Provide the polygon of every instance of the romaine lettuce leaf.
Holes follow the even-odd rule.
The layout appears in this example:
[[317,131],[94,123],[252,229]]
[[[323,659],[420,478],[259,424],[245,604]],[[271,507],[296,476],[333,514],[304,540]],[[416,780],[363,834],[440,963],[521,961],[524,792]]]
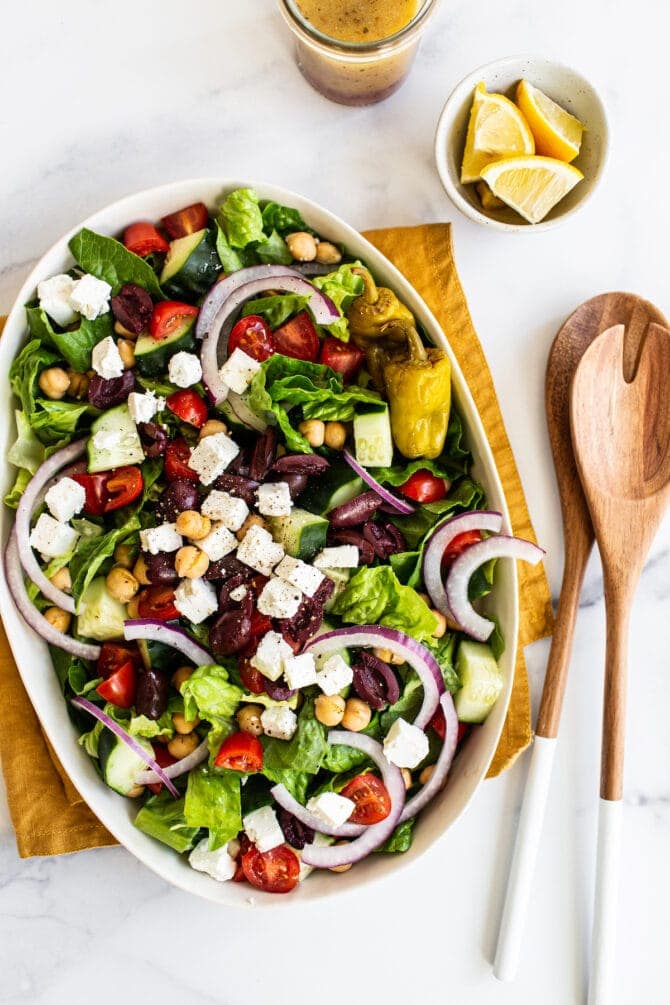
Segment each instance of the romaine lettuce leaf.
[[112,556],[116,546],[140,528],[140,524],[138,518],[134,516],[121,527],[103,534],[91,535],[80,538],[69,566],[72,582],[72,594],[77,604],[92,580],[98,573],[104,562]]
[[380,625],[402,631],[421,642],[432,637],[438,623],[435,615],[425,602],[413,588],[403,585],[389,566],[362,567],[353,577],[335,601],[332,611],[346,623]]
[[78,265],[85,271],[111,284],[113,294],[117,294],[122,286],[128,283],[139,285],[157,299],[164,299],[156,274],[148,263],[127,249],[117,240],[96,233],[84,227],[69,241],[69,248]]
[[180,690],[184,700],[185,717],[189,720],[199,717],[215,724],[220,720],[231,720],[244,693],[241,688],[230,682],[228,670],[222,666],[213,664],[200,667],[182,684]]
[[240,188],[230,193],[220,208],[219,215],[219,221],[224,229],[227,240],[231,247],[241,249],[253,242],[263,241],[265,237],[263,229],[263,219],[257,194],[251,189]]
[[285,265],[291,265],[294,260],[285,241],[276,230],[273,230],[268,237],[258,243],[255,249],[259,261],[263,263]]
[[183,853],[191,849],[200,830],[200,826],[188,826],[185,817],[185,798],[175,800],[169,793],[163,792],[148,799],[136,816],[134,825],[143,832],[167,845],[179,853]]
[[343,264],[335,271],[325,276],[316,276],[311,280],[314,286],[321,290],[331,299],[342,315],[340,320],[324,327],[329,333],[345,342],[349,340],[349,326],[345,315],[353,302],[363,291],[364,282],[361,276],[353,273],[352,269],[361,267],[361,262],[357,262]]
[[[26,311],[30,333],[32,337],[55,347],[58,352],[75,371],[84,372],[91,368],[91,353],[94,346],[113,333],[113,317],[110,311],[91,321],[82,317],[78,328],[62,332],[55,331],[50,320],[44,311],[38,306],[28,306]],[[54,404],[65,404],[62,402],[54,402]]]
[[328,749],[325,727],[315,718],[313,700],[306,700],[298,717],[298,724],[296,732],[290,742],[273,738],[263,738],[264,747],[263,774],[275,783],[283,783],[299,802],[304,800],[309,779],[320,770]]
[[297,209],[289,207],[271,201],[263,203],[262,218],[264,229],[268,232],[275,230],[281,233],[300,231],[312,232]]
[[209,849],[214,850],[224,845],[238,834],[242,828],[240,784],[242,776],[237,772],[214,769],[205,764],[189,772],[184,807],[184,818],[187,825],[194,828],[206,827],[209,831]]
[[413,838],[413,829],[415,822],[415,818],[411,818],[398,825],[393,832],[390,838],[382,845],[377,849],[377,853],[405,853],[411,846]]
[[287,319],[305,309],[309,298],[303,295],[287,293],[264,297],[249,301],[245,305],[242,312],[242,316],[246,317],[250,315],[262,315],[273,330],[284,323]]

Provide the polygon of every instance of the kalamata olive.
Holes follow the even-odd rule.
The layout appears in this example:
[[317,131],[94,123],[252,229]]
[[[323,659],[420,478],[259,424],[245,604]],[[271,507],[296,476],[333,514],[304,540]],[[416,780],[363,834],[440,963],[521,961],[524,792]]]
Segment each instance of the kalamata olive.
[[166,431],[157,424],[153,422],[140,423],[137,427],[146,458],[153,458],[161,456],[165,453],[167,447],[168,439]]
[[[230,595],[233,591],[241,586],[246,586],[248,579],[244,572],[242,572],[231,576],[225,580],[220,590],[219,597],[219,609],[223,611],[233,607],[242,602],[233,600]],[[254,570],[249,570],[252,574]]]
[[324,608],[334,591],[334,582],[326,576],[312,598],[304,597],[295,615],[289,619],[281,619],[277,621],[278,629],[295,652],[298,652],[311,637],[316,634],[322,623],[324,614]]
[[279,808],[277,812],[278,821],[287,843],[294,848],[298,850],[302,850],[306,844],[310,844],[314,841],[315,831],[304,824],[300,821],[292,814],[283,808]]
[[96,408],[103,410],[119,405],[125,402],[135,386],[135,378],[132,370],[126,370],[120,377],[107,380],[96,374],[90,378],[87,397],[90,404]]
[[277,459],[272,466],[274,471],[284,474],[300,474],[310,476],[322,474],[329,468],[330,462],[324,457],[314,454],[295,454],[293,455],[286,455]]
[[111,309],[115,318],[125,328],[138,336],[147,329],[153,312],[153,304],[150,295],[142,288],[135,284],[130,283],[124,285],[118,294],[111,299]]
[[353,664],[353,686],[358,695],[375,710],[381,710],[389,704],[394,704],[399,699],[400,693],[398,682],[390,666],[368,651],[361,651]]
[[186,510],[200,510],[200,498],[197,486],[187,479],[176,479],[170,483],[161,495],[155,505],[155,516],[159,522],[174,522],[179,514]]
[[290,495],[292,500],[296,500],[307,487],[309,479],[307,475],[298,473],[288,473],[282,475],[281,480],[289,486]]
[[296,694],[296,690],[283,685],[278,682],[274,682],[266,678],[264,682],[265,691],[272,700],[277,701],[287,701]]
[[179,578],[175,568],[175,553],[170,553],[160,552],[155,555],[146,552],[141,553],[145,563],[147,577],[152,584],[172,584],[177,582]]
[[377,557],[385,561],[392,555],[406,550],[406,543],[402,534],[394,525],[387,521],[368,520],[363,527],[363,536],[372,546]]
[[243,447],[227,468],[227,472],[231,474],[239,475],[245,478],[249,476],[249,467],[251,455],[251,449],[248,447]]
[[353,527],[362,524],[376,512],[381,502],[380,498],[374,491],[370,490],[359,495],[350,501],[339,506],[330,511],[329,516],[330,523],[332,528]]
[[254,506],[256,502],[255,492],[260,482],[242,476],[231,474],[226,472],[217,479],[214,486],[218,490],[227,492],[234,496],[244,499],[248,506]]
[[210,563],[207,571],[204,575],[204,578],[211,581],[226,580],[233,576],[243,576],[246,583],[256,575],[255,571],[248,566],[238,560],[234,555],[230,554],[219,560]]
[[135,704],[137,715],[144,715],[153,720],[157,719],[166,711],[168,703],[169,677],[154,668],[149,668],[139,673]]
[[251,618],[253,611],[253,597],[248,593],[240,605],[219,615],[210,630],[210,647],[217,658],[234,654],[246,647],[251,637]]
[[278,439],[276,429],[272,427],[268,427],[264,433],[260,434],[253,447],[249,465],[249,477],[254,480],[259,481],[265,478],[272,466],[275,458],[275,453]]
[[347,545],[347,544],[356,546],[359,550],[359,563],[362,565],[369,565],[375,560],[375,551],[371,543],[364,537],[362,533],[356,530],[348,528],[343,528],[338,530],[333,530],[329,529],[327,537],[327,542],[329,546]]

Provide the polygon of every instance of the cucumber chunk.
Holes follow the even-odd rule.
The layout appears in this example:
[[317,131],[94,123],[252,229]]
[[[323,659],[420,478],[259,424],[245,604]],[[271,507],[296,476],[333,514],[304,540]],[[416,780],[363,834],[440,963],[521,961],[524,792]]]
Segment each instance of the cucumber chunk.
[[100,641],[123,638],[126,613],[126,607],[108,593],[105,577],[97,577],[89,584],[80,601],[80,611],[77,617],[76,626],[76,635]]
[[[107,785],[115,791],[122,795],[127,795],[135,786],[135,779],[140,771],[147,769],[146,762],[125,743],[109,730],[105,728],[100,734],[98,746],[98,756],[103,778]],[[153,758],[153,750],[149,742],[142,739],[136,738],[136,742]]]
[[[114,468],[143,462],[145,458],[144,452],[136,426],[130,415],[127,404],[123,404],[104,412],[92,425],[87,447],[88,457],[88,471],[92,473],[107,471]],[[98,433],[106,435],[95,440]]]
[[335,588],[332,595],[325,605],[324,610],[327,612],[331,610],[334,605],[337,598],[345,589],[354,570],[343,568],[328,568],[319,570],[334,583]]
[[338,506],[350,501],[363,491],[364,487],[362,479],[354,473],[352,469],[345,461],[337,460],[332,464],[324,479],[312,479],[307,489],[301,494],[300,501],[302,507],[316,514],[323,515]]
[[161,340],[156,340],[150,335],[144,335],[138,338],[135,347],[135,363],[139,372],[146,377],[162,377],[167,369],[170,357],[180,351],[191,351],[195,345],[195,327],[196,317],[192,316],[186,319],[170,336]]
[[365,467],[386,467],[391,466],[393,459],[393,443],[388,406],[384,410],[355,416],[353,426],[356,458],[359,464]]
[[206,228],[172,241],[161,272],[160,282],[166,293],[178,299],[196,299],[203,295],[215,282],[222,268],[216,248],[216,240],[213,232]]
[[326,537],[329,524],[326,519],[302,509],[294,507],[290,515],[270,518],[269,522],[272,535],[275,541],[282,544],[287,554],[293,557],[305,560],[309,560],[326,545]]
[[455,696],[454,701],[458,718],[461,722],[477,724],[485,720],[499,696],[503,686],[503,676],[490,647],[483,643],[465,640],[460,643],[456,660],[456,667],[462,686]]

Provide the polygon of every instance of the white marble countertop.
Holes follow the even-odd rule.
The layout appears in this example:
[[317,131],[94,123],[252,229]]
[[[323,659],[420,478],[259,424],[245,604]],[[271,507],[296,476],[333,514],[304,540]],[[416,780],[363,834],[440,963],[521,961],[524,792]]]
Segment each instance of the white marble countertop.
[[[331,105],[308,88],[293,64],[289,45],[271,0],[147,4],[75,0],[63,5],[37,0],[6,10],[0,70],[3,198],[0,207],[0,310],[6,311],[33,261],[71,224],[122,194],[173,179],[220,174],[266,179],[306,193],[360,227],[453,219],[460,274],[494,375],[539,538],[549,548],[548,567],[555,593],[561,574],[560,522],[543,414],[544,365],[551,338],[564,319],[587,296],[613,289],[632,289],[670,310],[666,237],[670,224],[666,177],[670,140],[664,106],[669,15],[656,0],[640,0],[633,6],[602,0],[564,0],[559,6],[522,0],[474,6],[467,0],[445,0],[405,89],[381,106],[357,110]],[[59,1004],[68,1002],[259,1003],[418,1001],[480,1005],[541,1001],[547,1005],[567,1005],[583,1001],[591,909],[598,771],[603,620],[601,574],[594,561],[587,576],[543,847],[519,978],[515,985],[499,986],[489,968],[525,767],[524,759],[501,780],[484,783],[468,813],[430,854],[392,883],[326,906],[254,915],[229,913],[170,888],[119,848],[55,859],[19,861],[5,805],[0,810],[0,917],[1,1001]],[[548,54],[578,67],[599,86],[611,116],[614,150],[607,179],[589,208],[563,228],[541,235],[492,235],[458,215],[442,191],[432,159],[432,138],[440,107],[454,83],[475,66],[518,50]],[[644,574],[633,624],[617,1003],[668,1001],[663,985],[668,932],[670,804],[668,709],[667,524]],[[546,645],[528,653],[535,694],[544,669]]]

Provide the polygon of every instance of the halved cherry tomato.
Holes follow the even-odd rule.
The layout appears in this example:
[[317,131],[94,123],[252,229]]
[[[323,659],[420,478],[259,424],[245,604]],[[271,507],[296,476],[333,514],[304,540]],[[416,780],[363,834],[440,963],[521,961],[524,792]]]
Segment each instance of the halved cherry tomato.
[[162,585],[157,585],[144,588],[139,595],[138,611],[140,618],[149,618],[164,621],[174,620],[180,617],[179,612],[174,605],[175,594],[170,586]]
[[200,202],[185,207],[162,218],[161,223],[170,238],[174,240],[201,230],[207,226],[208,220],[208,210],[204,203]]
[[144,486],[141,470],[134,466],[124,466],[108,472],[102,472],[97,474],[75,473],[71,477],[85,489],[84,512],[90,515],[102,515],[134,502],[141,494]]
[[233,327],[229,337],[228,350],[229,356],[237,347],[259,362],[264,361],[276,352],[274,337],[269,326],[260,315],[250,315],[239,320]]
[[249,656],[240,656],[238,663],[238,670],[242,684],[249,693],[256,694],[261,694],[265,692],[265,679],[261,671],[251,665]]
[[341,795],[351,800],[356,804],[348,821],[356,824],[371,825],[386,819],[391,810],[391,798],[385,785],[375,774],[365,773],[354,777],[341,791]]
[[457,742],[457,748],[469,734],[471,730],[471,724],[465,723],[459,721],[458,725]]
[[[428,724],[436,733],[443,742],[446,735],[446,722],[442,709],[439,707]],[[458,747],[470,730],[470,725],[459,721],[458,725],[457,742]]]
[[307,311],[302,311],[293,318],[283,324],[272,333],[277,352],[289,357],[314,362],[318,360],[320,345],[319,338],[314,325]]
[[[164,768],[176,763],[176,759],[169,751],[166,745],[157,742],[152,744],[154,758],[160,767]],[[163,787],[163,782],[149,783],[147,786],[153,794],[159,794]]]
[[445,550],[443,557],[444,560],[450,563],[460,556],[468,547],[482,540],[481,532],[477,530],[472,530],[463,533],[454,538]]
[[262,854],[254,846],[242,855],[242,865],[245,877],[252,885],[266,892],[275,893],[287,893],[294,889],[299,880],[300,864],[298,858],[292,850],[284,845],[280,845]]
[[168,481],[174,481],[178,479],[187,479],[196,483],[200,480],[198,474],[187,465],[190,458],[190,448],[187,443],[183,438],[178,438],[168,443],[165,456],[165,475]]
[[107,641],[102,644],[96,667],[97,675],[106,679],[129,660],[138,668],[141,664],[141,656],[139,651],[136,647]]
[[345,382],[350,382],[356,375],[360,369],[365,359],[365,353],[352,343],[345,343],[334,337],[328,336],[321,345],[319,362],[342,374]]
[[188,331],[198,313],[198,308],[189,304],[176,301],[161,301],[155,305],[149,325],[150,334],[157,341],[162,341],[174,335],[183,330],[184,334]]
[[105,486],[107,481],[108,473],[105,472],[96,474],[76,473],[71,474],[72,479],[85,489],[85,493],[84,512],[88,515],[101,515],[105,513],[106,497]]
[[399,487],[399,491],[404,495],[421,503],[426,503],[439,501],[446,497],[447,491],[445,479],[435,476],[428,470],[422,469],[413,473],[407,481]]
[[121,708],[129,708],[134,704],[137,684],[137,675],[133,661],[129,659],[121,665],[96,688],[97,692],[107,701]]
[[263,766],[263,748],[258,738],[251,734],[241,731],[228,736],[222,743],[214,761],[215,766],[248,774],[261,771]]
[[268,616],[261,614],[258,610],[254,610],[251,616],[251,634],[252,638],[256,638],[264,634],[272,628],[272,621]]
[[128,250],[141,257],[145,257],[153,253],[167,253],[169,249],[169,244],[152,223],[141,221],[132,224],[126,228],[122,241]]
[[175,392],[167,397],[166,403],[168,408],[182,420],[198,428],[204,425],[208,417],[208,409],[206,403],[198,393],[189,388]]

